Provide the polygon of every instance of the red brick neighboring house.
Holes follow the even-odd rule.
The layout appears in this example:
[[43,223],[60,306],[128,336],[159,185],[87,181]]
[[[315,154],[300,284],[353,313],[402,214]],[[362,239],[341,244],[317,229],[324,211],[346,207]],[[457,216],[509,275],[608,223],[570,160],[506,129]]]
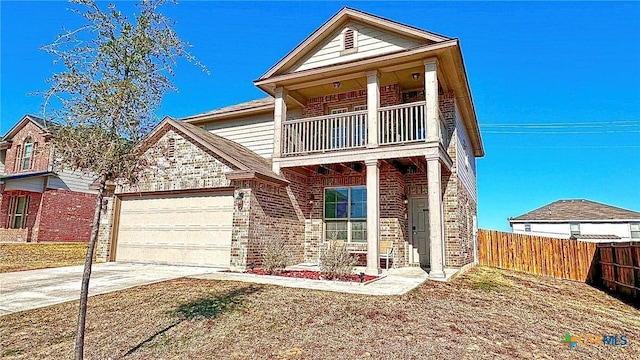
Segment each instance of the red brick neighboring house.
[[89,240],[92,219],[95,207],[95,192],[89,189],[89,180],[77,174],[66,172],[55,172],[51,163],[52,155],[51,134],[46,128],[42,119],[31,115],[26,115],[0,140],[0,241],[25,242],[63,241],[80,242]]

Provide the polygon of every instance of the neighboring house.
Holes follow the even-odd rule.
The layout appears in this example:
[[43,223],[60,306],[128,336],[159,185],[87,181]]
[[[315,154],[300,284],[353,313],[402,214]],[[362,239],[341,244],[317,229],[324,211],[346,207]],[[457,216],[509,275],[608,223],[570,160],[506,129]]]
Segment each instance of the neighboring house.
[[597,242],[624,241],[640,241],[640,212],[628,210],[604,204],[582,199],[583,200],[559,200],[517,217],[508,219],[514,233],[518,233],[559,238],[571,238],[588,241]]
[[0,140],[0,241],[40,242],[45,241],[88,241],[95,207],[96,192],[89,189],[90,180],[69,172],[55,172],[51,163],[53,149],[50,143],[51,134],[46,128],[42,119],[31,115],[26,115]]
[[444,277],[444,267],[457,269],[475,262],[477,200],[475,159],[484,153],[459,41],[344,7],[254,83],[270,96],[178,120],[166,119],[146,138],[147,155],[155,158],[158,164],[141,175],[137,187],[118,187],[103,216],[97,257],[104,260],[214,266],[244,269],[253,264],[259,266],[265,243],[279,237],[285,240],[295,262],[317,263],[320,250],[332,239],[340,240],[353,252],[367,258],[367,274],[380,272],[379,257],[391,247],[394,265],[428,267],[432,278]]

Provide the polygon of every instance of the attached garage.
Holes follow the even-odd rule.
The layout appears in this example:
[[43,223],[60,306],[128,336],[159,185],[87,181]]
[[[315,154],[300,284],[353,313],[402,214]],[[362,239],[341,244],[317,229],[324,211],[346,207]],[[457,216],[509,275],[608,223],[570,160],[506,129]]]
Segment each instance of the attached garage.
[[189,193],[165,195],[126,196],[121,198],[117,227],[115,261],[162,264],[222,267],[229,267],[234,203],[232,190],[203,193]]

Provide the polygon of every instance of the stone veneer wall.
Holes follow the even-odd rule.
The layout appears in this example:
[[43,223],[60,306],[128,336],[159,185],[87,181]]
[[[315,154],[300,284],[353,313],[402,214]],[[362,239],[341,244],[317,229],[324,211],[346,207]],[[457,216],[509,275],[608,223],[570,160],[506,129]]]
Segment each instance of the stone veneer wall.
[[109,261],[111,253],[111,239],[113,227],[114,213],[114,207],[115,199],[113,187],[109,187],[103,199],[103,207],[101,211],[99,223],[98,237],[96,247],[96,262],[105,262]]
[[[389,240],[393,241],[397,252],[395,257],[397,266],[406,266],[408,259],[408,231],[407,206],[404,202],[404,197],[408,192],[409,184],[413,184],[414,177],[405,178],[402,173],[392,166],[382,162],[380,169],[380,240],[385,241]],[[313,175],[308,177],[309,194],[313,196],[313,203],[306,206],[305,215],[305,248],[304,258],[305,262],[316,263],[319,257],[318,249],[324,238],[323,213],[324,188],[329,187],[352,186],[366,186],[366,174],[363,166],[362,172],[357,172],[347,168],[343,168],[343,173],[339,174],[333,173],[325,175]],[[353,243],[349,245],[355,249],[366,251],[367,243]],[[421,180],[416,180],[415,184],[425,183],[424,190],[426,194],[426,176],[423,172]]]
[[444,197],[443,201],[444,207],[445,233],[445,267],[458,268],[473,262],[473,225],[472,216],[477,214],[477,205],[463,185],[458,175],[457,162],[457,136],[455,114],[455,99],[453,91],[440,95],[439,104],[442,113],[448,130],[452,137],[449,144],[447,151],[453,162],[452,173],[443,175],[442,185],[444,189]]

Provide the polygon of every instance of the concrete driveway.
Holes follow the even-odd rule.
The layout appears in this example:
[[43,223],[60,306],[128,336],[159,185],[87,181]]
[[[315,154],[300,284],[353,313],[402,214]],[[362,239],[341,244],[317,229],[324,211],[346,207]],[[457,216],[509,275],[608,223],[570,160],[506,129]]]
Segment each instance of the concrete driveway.
[[[43,307],[65,302],[79,300],[83,266],[73,266],[6,273],[0,273],[0,315]],[[213,268],[159,265],[118,263],[111,262],[93,265],[89,289],[89,296],[111,292],[142,285],[188,276],[208,274],[224,270]]]

